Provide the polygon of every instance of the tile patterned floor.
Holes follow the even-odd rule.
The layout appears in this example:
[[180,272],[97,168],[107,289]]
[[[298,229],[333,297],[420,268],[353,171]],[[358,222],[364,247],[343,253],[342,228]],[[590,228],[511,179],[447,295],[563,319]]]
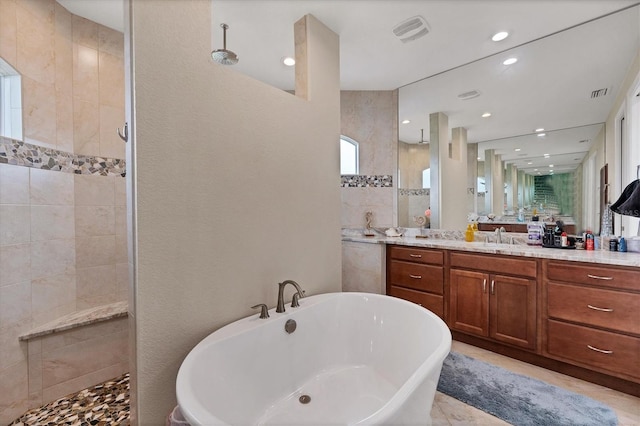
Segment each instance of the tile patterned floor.
[[[37,409],[31,410],[12,423],[11,426],[42,426],[65,425],[79,426],[96,425],[106,425],[129,426],[129,375],[126,374],[118,378],[84,390],[75,395],[60,399]],[[640,399],[632,396],[519,361],[459,342],[453,342],[452,350],[497,365],[514,372],[536,378],[566,389],[585,395],[609,405],[616,411],[620,426],[640,426]],[[437,391],[431,414],[434,426],[493,425],[509,425],[506,422]]]
[[42,407],[30,410],[14,422],[9,426],[55,426],[59,425],[82,426],[105,426],[110,425],[129,426],[129,373],[117,378],[83,390],[76,394],[61,398]]

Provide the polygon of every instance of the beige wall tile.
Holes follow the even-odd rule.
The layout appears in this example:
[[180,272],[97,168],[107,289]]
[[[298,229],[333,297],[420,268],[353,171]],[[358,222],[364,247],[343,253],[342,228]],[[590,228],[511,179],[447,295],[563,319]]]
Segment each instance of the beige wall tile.
[[55,29],[56,35],[62,36],[70,41],[72,40],[72,15],[69,11],[59,4],[60,3],[55,2],[54,6],[55,20]]
[[115,264],[115,235],[109,236],[85,237],[80,238],[76,238],[76,265],[78,269],[96,266],[110,265]]
[[116,222],[115,215],[115,207],[111,206],[83,206],[79,205],[75,207],[75,229],[77,237],[86,237],[95,236],[114,235]]
[[[73,46],[70,38],[58,33],[55,35],[56,63],[56,81],[55,86],[56,100],[56,139],[57,149],[69,152],[73,152],[74,145],[73,136]],[[57,17],[61,14],[56,13],[56,19],[63,19]],[[69,14],[68,21],[71,19]]]
[[116,263],[116,287],[117,301],[124,301],[128,300],[129,278],[128,263]]
[[42,403],[42,352],[32,353],[29,350],[28,361],[28,386],[29,404],[30,408],[39,407]]
[[100,105],[108,105],[120,109],[124,108],[124,59],[101,51],[99,54],[99,83]]
[[124,58],[124,34],[99,24],[98,29],[99,49],[101,52],[105,52],[120,58]]
[[[21,342],[17,339],[22,332],[16,328],[12,328],[5,332],[0,333],[0,371],[22,362],[26,362],[27,358],[27,346],[26,342]],[[0,391],[0,397],[2,394]]]
[[127,213],[126,206],[115,206],[115,234],[118,235],[126,236],[127,232],[127,219],[126,215]]
[[25,167],[5,164],[0,164],[0,204],[29,204],[29,169]]
[[18,244],[14,245],[0,246],[0,287],[14,284],[25,281],[29,281],[31,277],[30,266],[30,244]]
[[74,174],[30,168],[30,199],[32,205],[74,205]]
[[56,106],[55,87],[54,83],[42,83],[23,75],[22,80],[23,97],[22,101],[23,105],[23,115],[24,141],[49,148],[56,148]]
[[125,158],[125,152],[126,144],[117,134],[116,129],[122,127],[125,121],[125,113],[123,108],[118,108],[106,105],[100,105],[100,156],[110,158]]
[[97,336],[92,339],[50,351],[43,351],[42,361],[43,385],[44,389],[101,369],[106,367],[125,362],[128,356],[127,343],[127,331]]
[[94,22],[76,15],[72,15],[72,34],[74,43],[94,49],[98,50],[98,24]]
[[121,177],[117,177],[114,179],[115,187],[115,206],[121,206],[126,208],[126,201],[127,203],[126,196],[127,198],[126,189],[126,179]]
[[0,424],[9,424],[27,410],[28,406],[28,397],[27,362],[23,361],[8,368],[0,369],[0,395],[3,395],[0,399]]
[[70,313],[75,312],[76,308],[76,284],[75,271],[72,272],[47,276],[37,279],[32,280],[32,326],[35,327],[43,324]]
[[59,239],[69,239],[75,237],[75,215],[73,206],[43,205],[33,205],[31,208],[31,242]]
[[0,1],[0,56],[15,67],[17,67],[17,30],[16,5],[14,1]]
[[31,245],[31,275],[33,280],[63,274],[70,274],[75,272],[76,250],[76,240],[72,238],[70,239],[61,239],[33,242]]
[[[99,134],[100,130],[99,119],[99,107],[97,103],[84,101],[74,95],[73,106],[73,133],[74,153],[78,154],[95,156],[99,155],[100,144],[99,143]],[[75,89],[74,87],[74,93],[77,93]]]
[[386,290],[385,286],[386,278],[384,275],[384,248],[377,244],[366,244],[350,242],[342,242],[342,290],[374,293],[379,294],[385,294]]
[[128,238],[126,234],[120,234],[115,237],[116,242],[115,253],[115,263],[126,263],[128,260],[128,242],[127,238]]
[[99,104],[99,78],[98,53],[97,49],[75,44],[73,46],[73,83],[74,97],[84,101],[94,104]]
[[35,5],[27,1],[17,3],[16,17],[17,21],[17,66],[23,77],[27,77],[46,85],[52,85],[55,81],[54,35],[53,2],[39,2],[47,4]]
[[79,327],[45,336],[41,338],[42,352],[49,352],[72,345],[98,338],[97,336],[108,335],[127,331],[129,327],[128,323],[128,319],[124,317],[101,322]]
[[0,216],[2,219],[0,222],[0,246],[26,243],[30,241],[30,224],[29,215],[30,207],[23,205],[0,205]]
[[0,287],[0,333],[4,333],[14,329],[23,332],[28,331],[31,327],[30,321],[31,317],[31,282],[27,281],[7,286]]
[[75,195],[76,205],[81,206],[96,206],[100,205],[107,206],[113,206],[115,199],[115,186],[114,181],[116,178],[112,177],[85,175],[75,175]]
[[116,302],[117,300],[117,292],[116,269],[115,264],[79,269],[77,271],[76,295],[77,305],[77,309],[81,310]]
[[366,211],[372,211],[374,215],[372,226],[379,227],[387,227],[394,226],[393,213],[393,195],[396,188],[384,188],[367,187],[363,188],[341,188],[342,204],[342,227],[365,227],[364,215]]

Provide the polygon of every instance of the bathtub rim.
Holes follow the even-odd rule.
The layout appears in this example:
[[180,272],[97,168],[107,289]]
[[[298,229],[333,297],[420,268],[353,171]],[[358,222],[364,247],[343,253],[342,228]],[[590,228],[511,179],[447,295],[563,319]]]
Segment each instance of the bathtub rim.
[[[178,406],[187,421],[199,424],[228,424],[200,404],[192,393],[187,379],[189,374],[188,369],[193,360],[202,350],[206,350],[208,346],[234,337],[248,331],[271,325],[274,320],[284,318],[298,313],[313,306],[338,297],[385,299],[393,299],[393,303],[404,305],[404,308],[414,310],[422,315],[426,315],[438,325],[438,329],[441,333],[442,342],[434,350],[405,381],[385,404],[369,416],[353,424],[369,424],[373,422],[383,424],[385,420],[391,418],[415,390],[426,380],[431,369],[437,366],[439,370],[444,360],[449,353],[451,348],[452,337],[449,328],[443,320],[431,311],[421,306],[406,300],[383,294],[359,292],[331,292],[308,296],[300,301],[300,307],[281,313],[276,313],[274,308],[269,310],[270,320],[259,319],[259,315],[255,314],[236,320],[213,331],[195,345],[181,362],[176,379],[175,389]],[[181,398],[193,400],[199,409],[194,413],[184,410]],[[181,396],[178,390],[181,386],[185,390],[185,394]]]

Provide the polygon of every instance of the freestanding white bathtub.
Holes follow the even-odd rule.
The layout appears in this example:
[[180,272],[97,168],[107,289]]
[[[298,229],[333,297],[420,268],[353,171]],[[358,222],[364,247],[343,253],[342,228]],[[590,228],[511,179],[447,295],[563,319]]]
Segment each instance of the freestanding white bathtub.
[[[292,308],[286,305],[287,312],[279,314],[272,308],[269,319],[260,319],[255,315],[236,321],[212,333],[198,344],[183,361],[177,377],[176,390],[180,410],[190,425],[260,425],[264,424],[293,425],[364,425],[379,424],[426,425],[431,423],[430,413],[443,361],[450,351],[451,335],[445,323],[433,313],[415,304],[388,296],[363,293],[328,293],[300,299],[300,307]],[[285,330],[285,321],[296,320],[297,329],[289,335]]]

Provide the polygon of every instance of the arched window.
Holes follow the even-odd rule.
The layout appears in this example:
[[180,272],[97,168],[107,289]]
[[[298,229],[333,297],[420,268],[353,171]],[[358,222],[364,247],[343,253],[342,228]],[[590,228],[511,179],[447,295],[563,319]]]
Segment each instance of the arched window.
[[340,165],[341,175],[354,175],[359,174],[359,149],[358,142],[346,136],[340,136]]

